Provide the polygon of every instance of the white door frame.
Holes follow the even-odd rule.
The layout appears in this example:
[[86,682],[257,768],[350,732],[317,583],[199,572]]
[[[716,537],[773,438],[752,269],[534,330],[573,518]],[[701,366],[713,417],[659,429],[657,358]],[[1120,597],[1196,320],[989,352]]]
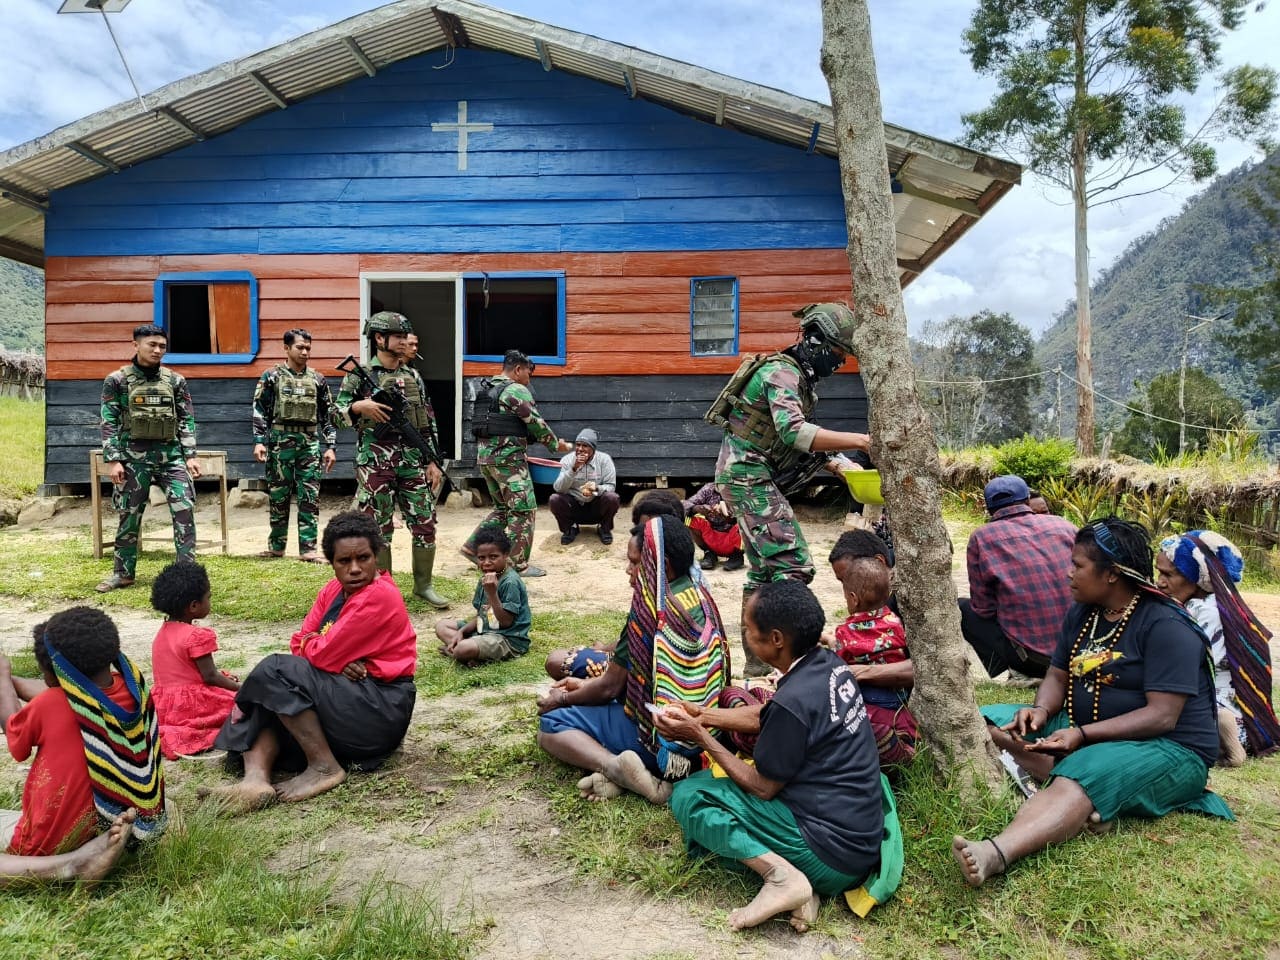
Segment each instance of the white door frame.
[[[457,459],[461,456],[463,387],[462,374],[464,291],[461,272],[363,271],[359,274],[360,288],[360,317],[367,318],[370,314],[371,285],[375,282],[453,282],[455,291],[454,320],[455,349],[454,356],[455,403],[453,412],[454,424],[455,449],[445,455],[450,459]],[[362,361],[367,361],[367,338],[362,336],[360,340]]]

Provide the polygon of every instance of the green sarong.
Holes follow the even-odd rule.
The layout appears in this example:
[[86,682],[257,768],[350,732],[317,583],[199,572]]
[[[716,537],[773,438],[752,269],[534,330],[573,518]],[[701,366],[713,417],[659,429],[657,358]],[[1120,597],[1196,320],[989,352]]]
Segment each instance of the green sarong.
[[[1049,782],[1057,776],[1079,783],[1103,821],[1109,821],[1119,816],[1159,817],[1175,810],[1197,812],[1230,820],[1236,819],[1223,800],[1206,788],[1208,769],[1202,759],[1189,749],[1167,738],[1093,742],[1065,756],[1054,765]],[[980,712],[988,722],[999,727],[1011,722],[1016,712],[1028,704],[1001,704],[983,707]],[[1072,724],[1064,709],[1048,719],[1044,727],[1028,738],[1035,741]]]

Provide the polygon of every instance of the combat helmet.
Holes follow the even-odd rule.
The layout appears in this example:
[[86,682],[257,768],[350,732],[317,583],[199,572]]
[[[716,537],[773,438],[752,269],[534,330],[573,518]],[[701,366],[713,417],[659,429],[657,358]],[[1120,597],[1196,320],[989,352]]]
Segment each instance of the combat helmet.
[[393,311],[379,311],[371,316],[365,323],[364,334],[368,336],[377,333],[408,335],[413,332],[412,325],[404,315]]
[[792,314],[801,320],[799,326],[802,331],[816,330],[828,346],[841,350],[847,355],[854,354],[853,335],[856,322],[853,313],[845,303],[837,302],[826,302],[806,305]]

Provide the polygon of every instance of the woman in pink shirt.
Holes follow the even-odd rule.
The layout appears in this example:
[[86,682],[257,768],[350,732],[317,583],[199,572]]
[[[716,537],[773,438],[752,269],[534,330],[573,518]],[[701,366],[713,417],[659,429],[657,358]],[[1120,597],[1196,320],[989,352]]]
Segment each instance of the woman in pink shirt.
[[[344,782],[348,765],[362,770],[376,769],[400,744],[408,728],[416,696],[413,678],[417,663],[416,638],[400,593],[389,573],[379,573],[375,556],[384,543],[378,525],[364,513],[350,512],[336,515],[325,528],[321,547],[336,576],[326,585],[290,643],[290,654],[270,654],[249,673],[236,697],[237,708],[219,734],[214,746],[243,756],[245,777],[239,782],[209,791],[233,810],[250,810],[278,800],[292,803],[324,793]],[[278,769],[302,772],[273,785],[272,772]]]

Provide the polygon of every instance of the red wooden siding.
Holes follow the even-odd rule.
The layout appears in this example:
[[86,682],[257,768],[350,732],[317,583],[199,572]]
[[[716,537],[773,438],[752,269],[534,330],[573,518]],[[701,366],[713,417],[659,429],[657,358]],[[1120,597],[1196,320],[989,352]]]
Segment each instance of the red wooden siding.
[[[259,359],[251,364],[182,364],[181,373],[192,378],[254,377],[281,357],[280,336],[293,326],[306,326],[315,338],[312,365],[326,373],[358,345],[360,272],[441,272],[563,270],[566,276],[566,366],[540,365],[538,375],[719,374],[735,370],[738,358],[689,356],[689,279],[696,276],[738,276],[741,353],[776,349],[792,341],[796,327],[791,311],[808,302],[851,299],[849,266],[844,249],[589,254],[574,253],[435,255],[202,255],[114,257],[49,257],[46,266],[46,372],[50,380],[99,379],[131,357],[131,328],[153,320],[153,282],[159,273],[248,270],[259,279]],[[490,372],[493,365],[467,362],[464,376]]]

